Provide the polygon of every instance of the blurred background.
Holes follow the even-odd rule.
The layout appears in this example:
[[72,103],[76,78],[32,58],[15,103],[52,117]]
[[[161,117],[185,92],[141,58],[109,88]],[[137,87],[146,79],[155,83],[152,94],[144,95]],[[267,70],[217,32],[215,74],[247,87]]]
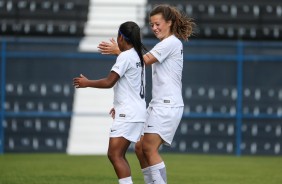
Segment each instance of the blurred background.
[[[183,96],[185,103],[184,113],[171,148],[162,147],[163,152],[239,155],[282,155],[282,50],[282,2],[277,0],[177,0],[173,1],[163,0],[134,0],[0,0],[0,82],[1,86],[0,95],[0,153],[56,153],[81,154],[106,154],[109,128],[112,121],[108,114],[112,106],[113,89],[73,89],[72,79],[82,73],[90,79],[97,79],[107,75],[115,61],[115,56],[101,55],[96,48],[99,43],[116,37],[119,25],[126,21],[135,21],[142,28],[143,42],[148,49],[152,48],[158,41],[150,30],[148,14],[155,4],[166,3],[173,5],[193,19],[197,25],[194,35],[184,45]],[[149,66],[146,71],[147,85],[147,103],[151,97],[151,71]]]

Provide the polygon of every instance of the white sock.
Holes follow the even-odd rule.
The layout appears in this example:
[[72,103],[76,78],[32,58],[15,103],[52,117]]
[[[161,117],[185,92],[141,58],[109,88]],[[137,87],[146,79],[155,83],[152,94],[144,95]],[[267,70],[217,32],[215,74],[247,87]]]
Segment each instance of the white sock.
[[130,176],[125,178],[119,179],[119,184],[133,184],[132,179],[132,177]]
[[142,171],[144,178],[145,184],[153,184],[153,181],[152,176],[150,171],[150,167],[149,167],[142,169]]
[[166,170],[164,162],[161,162],[161,163],[151,166],[150,169],[153,181],[153,184],[166,184],[167,182]]

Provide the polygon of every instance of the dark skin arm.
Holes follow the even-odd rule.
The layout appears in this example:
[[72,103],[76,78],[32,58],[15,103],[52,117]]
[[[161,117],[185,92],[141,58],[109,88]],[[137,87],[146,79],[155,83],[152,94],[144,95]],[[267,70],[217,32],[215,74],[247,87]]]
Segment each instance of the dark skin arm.
[[86,77],[81,74],[80,76],[73,79],[73,86],[75,86],[77,88],[84,88],[88,87],[99,88],[112,88],[119,79],[120,78],[118,74],[112,71],[111,71],[107,77],[102,79],[96,80],[90,80]]

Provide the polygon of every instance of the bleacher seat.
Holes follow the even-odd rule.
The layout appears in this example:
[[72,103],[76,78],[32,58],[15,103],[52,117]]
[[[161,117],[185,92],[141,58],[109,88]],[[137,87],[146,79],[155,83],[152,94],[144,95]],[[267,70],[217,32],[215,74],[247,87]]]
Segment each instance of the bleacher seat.
[[37,118],[31,117],[29,118],[7,118],[4,124],[5,136],[6,152],[65,152],[68,137],[68,133],[70,128],[70,118]]
[[268,154],[277,155],[281,154],[281,145],[280,143],[276,143],[270,140],[269,141],[259,140],[250,140],[248,141],[244,141],[241,145],[242,154],[248,154],[255,155],[253,154],[261,155]]
[[[20,117],[7,117],[4,124],[5,140],[5,152],[65,152],[67,143],[69,128],[70,130],[70,117],[63,118],[61,117],[42,117],[30,116],[24,117],[18,116]],[[21,82],[8,82],[6,85],[6,94],[5,111],[8,112],[20,113],[27,112],[56,112],[67,113],[72,111],[73,99],[73,88],[71,84],[61,83],[43,83],[34,81],[30,82]]]
[[7,136],[7,140],[5,140],[6,146],[8,148],[8,152],[30,153],[31,152],[63,152],[67,151],[65,150],[67,142],[63,136],[57,136],[55,135],[49,136],[41,134],[41,135],[37,137],[32,136],[34,137],[27,136],[29,135],[18,137],[20,136],[15,136],[11,137]]
[[7,99],[5,105],[6,111],[12,111],[16,112],[23,111],[53,111],[68,112],[72,110],[73,92],[73,87],[68,84],[56,84],[34,83],[29,84],[25,83],[9,83],[6,85]]
[[27,0],[16,1],[12,0],[6,1],[1,0],[0,3],[0,13],[1,17],[0,22],[1,27],[0,32],[4,35],[18,35],[26,36],[24,35],[37,36],[45,36],[49,35],[56,36],[83,36],[84,24],[87,20],[88,9],[89,1],[87,0],[77,1],[73,0],[53,1],[42,1],[38,0],[34,1],[25,1]]
[[185,114],[196,113],[201,113],[205,114],[210,115],[214,113],[219,113],[224,114],[235,115],[236,113],[236,107],[237,91],[235,88],[229,87],[231,88],[225,87],[216,87],[210,86],[212,87],[196,86],[186,86],[186,88],[184,92],[184,97],[185,105],[184,110]]
[[[236,143],[235,138],[236,134],[235,121],[226,119],[222,120],[205,120],[187,119],[182,120],[178,129],[174,140],[172,144],[172,148],[162,147],[162,150],[168,152],[178,152],[201,153],[211,153],[234,154],[236,147]],[[263,122],[263,119],[256,122],[249,121],[244,121],[241,128],[242,134],[242,140],[240,148],[243,154],[281,154],[281,141],[276,141],[282,137],[281,128],[282,126],[280,120],[273,120],[268,123]]]

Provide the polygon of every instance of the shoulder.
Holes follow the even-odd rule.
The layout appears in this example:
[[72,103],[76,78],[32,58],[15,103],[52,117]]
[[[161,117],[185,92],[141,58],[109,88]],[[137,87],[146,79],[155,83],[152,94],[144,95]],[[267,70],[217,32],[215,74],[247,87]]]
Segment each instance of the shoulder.
[[139,58],[136,51],[134,49],[130,49],[125,51],[124,51],[120,53],[116,60],[117,63],[123,63],[123,65],[129,64],[133,62],[134,61],[136,61],[136,58]]
[[119,54],[118,57],[119,58],[127,58],[131,56],[135,56],[137,54],[135,50],[134,49],[130,49],[125,51],[124,51]]
[[127,53],[128,52],[124,51],[120,53],[117,58],[119,59],[124,58],[126,57]]
[[181,40],[176,37],[175,35],[171,35],[168,39],[170,43],[182,45],[182,44]]
[[166,38],[157,44],[158,45],[160,45],[164,47],[175,47],[177,45],[182,45],[182,43],[176,36],[172,35],[170,36],[167,38]]
[[121,52],[118,56],[116,60],[118,62],[123,62],[123,63],[128,60],[129,56],[128,58],[129,55],[127,51],[122,51],[124,52]]

